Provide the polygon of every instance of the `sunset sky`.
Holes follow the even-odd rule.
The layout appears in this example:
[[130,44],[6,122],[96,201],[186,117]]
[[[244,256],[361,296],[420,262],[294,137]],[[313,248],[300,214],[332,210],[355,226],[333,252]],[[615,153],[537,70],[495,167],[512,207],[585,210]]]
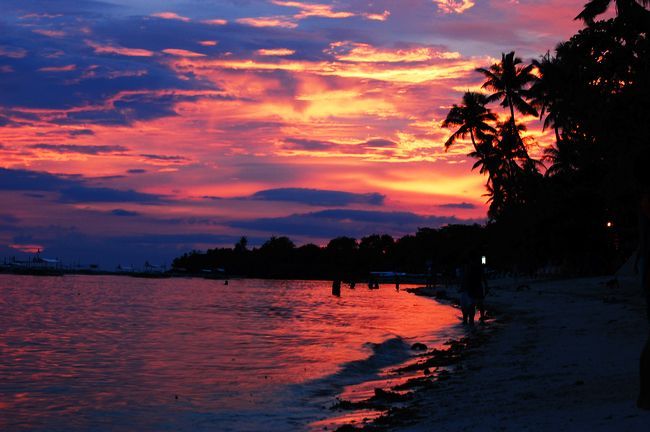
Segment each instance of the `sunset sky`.
[[[464,91],[479,88],[482,78],[473,69],[490,64],[510,49],[528,61],[538,57],[582,27],[573,20],[586,0],[352,0],[326,1],[243,0],[102,0],[0,0],[0,259],[41,248],[44,256],[85,263],[140,265],[146,260],[163,264],[184,251],[233,244],[243,234],[256,246],[273,235],[287,235],[299,244],[310,242],[322,244],[334,236],[388,233],[398,237],[420,228],[485,220],[484,178],[473,172],[463,144],[445,153],[443,144],[450,132],[439,127],[451,105],[459,101]],[[530,123],[531,133],[540,136],[539,126]]]

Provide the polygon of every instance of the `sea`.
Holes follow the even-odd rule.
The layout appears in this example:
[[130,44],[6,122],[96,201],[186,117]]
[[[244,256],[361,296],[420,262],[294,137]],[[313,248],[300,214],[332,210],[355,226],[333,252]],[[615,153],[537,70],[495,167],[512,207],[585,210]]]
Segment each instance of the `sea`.
[[375,387],[384,387],[405,378],[392,372],[397,366],[416,361],[418,353],[410,349],[418,341],[432,348],[462,333],[456,309],[410,293],[387,283],[374,291],[359,283],[354,290],[344,285],[339,298],[331,294],[331,282],[233,279],[226,286],[223,281],[194,278],[147,279],[123,276],[80,276],[47,277],[0,275],[0,431],[303,431],[333,429],[340,423],[370,418],[381,413],[342,414],[330,409],[340,396],[354,401],[370,395]]

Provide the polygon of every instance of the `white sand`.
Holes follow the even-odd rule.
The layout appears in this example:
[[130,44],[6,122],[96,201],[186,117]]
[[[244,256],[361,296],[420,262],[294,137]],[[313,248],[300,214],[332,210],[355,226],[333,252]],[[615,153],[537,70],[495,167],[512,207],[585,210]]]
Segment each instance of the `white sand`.
[[[650,431],[650,412],[637,409],[635,405],[638,387],[638,367],[639,355],[648,333],[643,300],[639,285],[632,280],[620,281],[619,287],[608,287],[604,283],[608,278],[529,283],[530,290],[517,291],[512,283],[494,289],[486,301],[511,319],[506,324],[492,324],[488,327],[500,327],[491,338],[463,363],[462,367],[438,388],[420,391],[414,405],[420,416],[417,424],[391,428],[391,430],[418,431],[520,431],[524,430],[575,431]],[[479,326],[478,331],[490,331]]]

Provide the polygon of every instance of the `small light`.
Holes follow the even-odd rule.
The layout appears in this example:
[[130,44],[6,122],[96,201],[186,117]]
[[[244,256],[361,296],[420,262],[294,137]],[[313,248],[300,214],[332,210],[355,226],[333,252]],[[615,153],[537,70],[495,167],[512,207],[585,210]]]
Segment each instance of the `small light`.
[[613,223],[610,221],[609,220],[606,224],[606,225],[608,228],[612,228],[613,227]]
[[481,259],[482,264],[485,265],[487,264],[487,261],[486,256],[482,256]]

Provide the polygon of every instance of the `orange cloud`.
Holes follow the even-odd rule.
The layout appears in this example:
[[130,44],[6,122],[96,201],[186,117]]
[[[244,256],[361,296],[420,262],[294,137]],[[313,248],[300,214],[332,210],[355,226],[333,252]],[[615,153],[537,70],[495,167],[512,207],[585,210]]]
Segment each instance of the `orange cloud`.
[[155,13],[150,16],[159,18],[163,19],[176,20],[179,20],[184,22],[188,22],[191,21],[190,18],[183,16],[173,12],[158,12],[160,13]]
[[360,63],[317,62],[299,61],[282,61],[274,63],[250,60],[224,60],[220,59],[192,62],[176,63],[176,67],[180,70],[197,72],[201,70],[209,74],[210,70],[222,68],[238,70],[279,70],[297,72],[304,72],[327,76],[335,76],[347,78],[356,78],[369,79],[393,82],[420,83],[435,80],[457,78],[471,72],[477,67],[483,64],[483,60],[473,59],[443,59],[443,62],[436,64],[429,64],[423,61],[421,64],[404,66],[399,64],[392,66],[376,65],[372,62]]
[[295,50],[288,49],[284,48],[278,48],[274,49],[261,49],[256,51],[256,54],[263,56],[289,56],[295,54]]
[[380,21],[385,21],[390,17],[391,13],[387,10],[380,14],[378,13],[367,13],[363,14],[364,17],[369,20]]
[[443,12],[448,14],[453,13],[461,14],[473,7],[476,4],[471,0],[433,0],[437,5],[439,10]]
[[162,52],[163,52],[170,55],[182,57],[205,57],[206,55],[204,54],[191,51],[182,49],[173,49],[169,48],[171,49],[163,49]]
[[457,59],[461,57],[459,52],[449,52],[426,47],[420,47],[405,49],[385,49],[377,48],[367,44],[346,41],[344,42],[334,42],[326,52],[335,56],[338,60],[352,62],[360,62],[364,63],[381,62],[389,63],[398,62],[422,62],[437,59]]
[[145,49],[133,48],[119,47],[121,46],[105,45],[99,44],[89,40],[85,40],[86,44],[92,48],[96,54],[113,54],[126,56],[141,57],[150,57],[154,55],[154,52]]
[[229,22],[227,20],[223,19],[208,19],[210,20],[205,20],[201,21],[202,23],[210,25],[225,25]]
[[292,29],[297,27],[298,25],[294,22],[286,17],[278,16],[273,17],[268,17],[246,18],[241,18],[236,20],[238,23],[254,27],[275,27]]
[[354,16],[356,15],[352,12],[340,11],[333,11],[332,6],[324,4],[317,4],[303,3],[295,1],[273,0],[270,2],[279,6],[291,7],[300,9],[300,12],[293,16],[297,19],[302,19],[310,17],[339,18],[346,18]]
[[203,41],[199,41],[198,43],[203,46],[216,46],[218,43],[218,41],[210,40],[201,40]]

